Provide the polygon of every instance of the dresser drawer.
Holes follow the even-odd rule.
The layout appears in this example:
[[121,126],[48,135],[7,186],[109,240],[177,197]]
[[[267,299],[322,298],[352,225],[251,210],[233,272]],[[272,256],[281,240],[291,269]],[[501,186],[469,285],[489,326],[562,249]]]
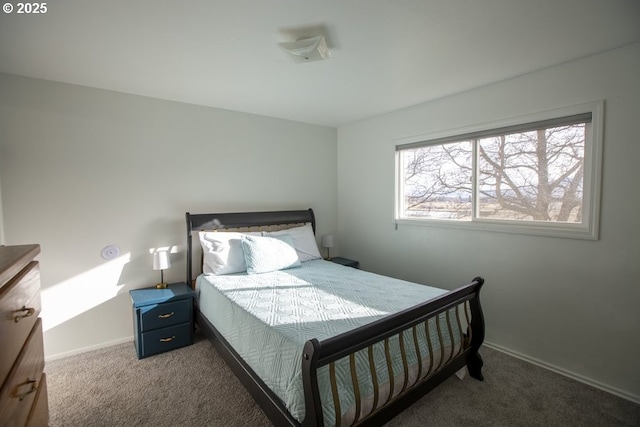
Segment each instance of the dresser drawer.
[[141,347],[141,358],[171,350],[191,344],[193,340],[192,335],[192,327],[191,322],[178,325],[147,332],[142,333],[140,341]]
[[38,319],[34,328],[27,340],[17,360],[0,391],[0,426],[24,426],[27,420],[39,392],[44,366],[44,360],[42,330],[42,321]]
[[35,400],[26,423],[26,427],[43,427],[48,426],[48,399],[46,378],[46,374],[43,373],[41,379],[39,387],[34,400]]
[[41,310],[40,293],[40,278],[38,262],[32,261],[25,267],[4,286],[0,290],[0,338],[2,342],[2,351],[0,351],[0,385],[4,383],[7,376],[35,323]]
[[191,321],[192,315],[192,299],[191,298],[159,304],[156,304],[140,307],[137,310],[139,318],[140,331],[145,332],[180,324]]

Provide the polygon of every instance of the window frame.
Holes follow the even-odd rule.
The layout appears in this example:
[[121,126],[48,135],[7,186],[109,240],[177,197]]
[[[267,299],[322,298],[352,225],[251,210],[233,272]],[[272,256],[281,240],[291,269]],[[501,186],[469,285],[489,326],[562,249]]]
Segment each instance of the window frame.
[[[487,123],[416,136],[394,139],[395,163],[394,219],[395,225],[415,225],[479,230],[484,231],[595,240],[599,239],[599,221],[601,193],[604,109],[604,101],[602,100]],[[478,204],[477,197],[478,191],[477,178],[478,174],[477,143],[473,143],[472,188],[472,219],[463,221],[459,220],[423,218],[419,217],[400,217],[403,204],[403,173],[400,156],[402,150],[463,140],[471,135],[476,137],[499,131],[518,130],[535,124],[554,121],[573,116],[586,116],[591,115],[590,125],[586,126],[585,145],[584,149],[585,165],[583,188],[583,223],[574,223],[538,221],[507,220],[479,218],[477,214]]]

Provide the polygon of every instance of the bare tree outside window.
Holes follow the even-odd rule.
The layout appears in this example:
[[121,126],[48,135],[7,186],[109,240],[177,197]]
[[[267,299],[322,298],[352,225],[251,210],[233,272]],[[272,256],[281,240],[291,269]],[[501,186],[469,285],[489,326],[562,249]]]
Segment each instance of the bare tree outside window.
[[585,124],[573,125],[493,137],[478,140],[479,151],[478,214],[479,218],[491,218],[534,221],[575,222],[580,223],[582,219],[582,204],[585,142]]
[[[417,217],[468,221],[474,218],[474,204],[477,208],[476,217],[486,219],[580,223],[582,219],[584,166],[586,130],[585,122],[522,132],[518,132],[449,143],[422,146],[401,151],[404,213],[405,217]],[[473,187],[473,175],[476,170],[477,193]],[[474,164],[474,144],[477,150],[477,168]]]
[[599,223],[604,113],[604,101],[596,101],[522,116],[419,136],[395,139],[396,161],[395,225],[418,225],[597,240],[599,231]]
[[472,183],[473,147],[470,141],[460,142],[427,146],[409,150],[403,152],[405,200],[405,211],[408,216],[416,216],[437,219],[470,220],[472,211]]

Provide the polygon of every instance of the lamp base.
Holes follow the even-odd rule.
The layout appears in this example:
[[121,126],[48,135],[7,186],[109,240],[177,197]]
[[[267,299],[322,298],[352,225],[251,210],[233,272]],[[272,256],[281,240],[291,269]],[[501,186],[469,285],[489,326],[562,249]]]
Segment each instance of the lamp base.
[[156,288],[159,289],[166,289],[168,285],[165,283],[158,283],[157,285],[156,283]]

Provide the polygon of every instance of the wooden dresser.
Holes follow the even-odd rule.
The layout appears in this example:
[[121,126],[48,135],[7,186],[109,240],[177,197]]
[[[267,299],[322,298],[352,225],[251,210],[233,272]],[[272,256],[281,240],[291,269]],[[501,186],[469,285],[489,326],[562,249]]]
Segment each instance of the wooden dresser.
[[0,427],[48,426],[48,403],[44,361],[42,321],[39,317],[41,309],[39,263],[33,259],[40,253],[40,245],[22,245],[18,246],[0,246],[0,408]]

